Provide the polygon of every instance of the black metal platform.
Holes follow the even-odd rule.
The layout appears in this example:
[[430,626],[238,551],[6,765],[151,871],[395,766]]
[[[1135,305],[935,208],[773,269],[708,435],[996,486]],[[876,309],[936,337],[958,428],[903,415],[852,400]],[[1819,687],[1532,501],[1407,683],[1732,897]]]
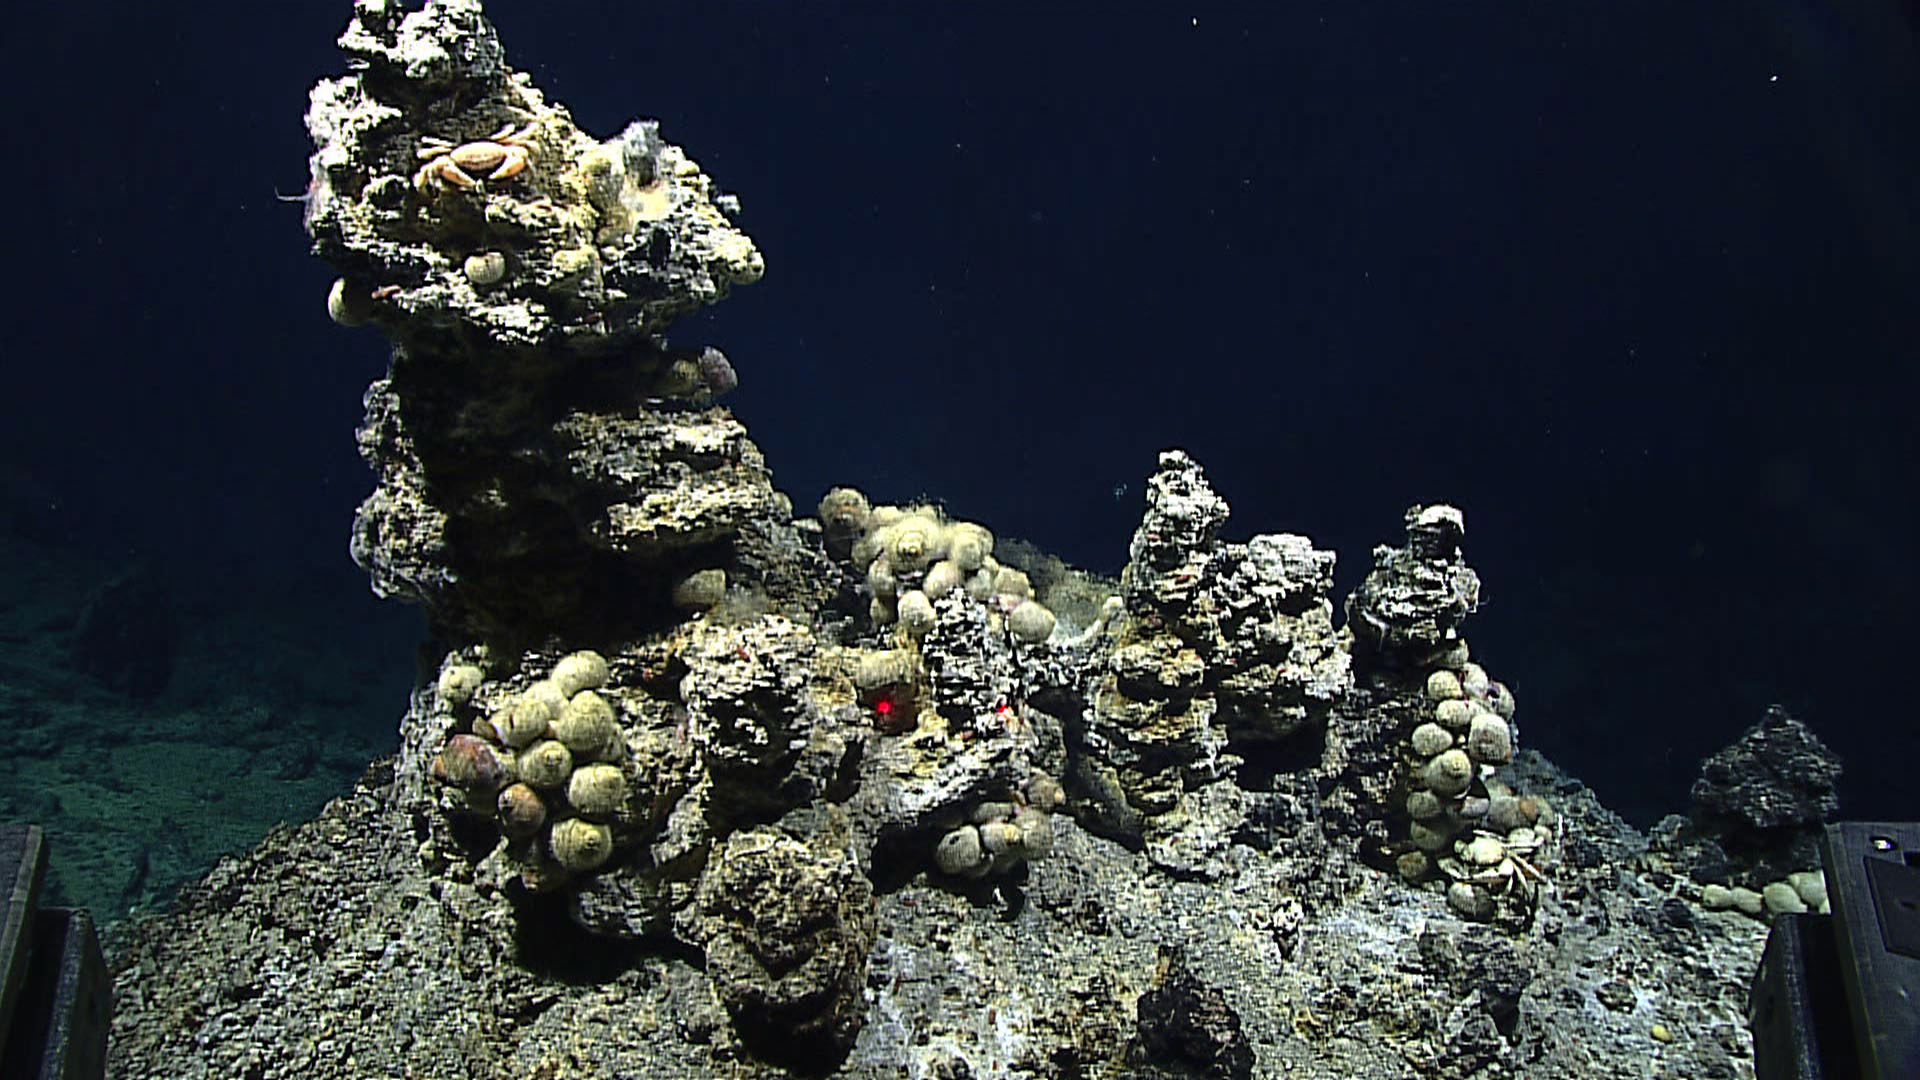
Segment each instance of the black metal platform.
[[1851,822],[1828,825],[1822,839],[1822,862],[1832,914],[1793,914],[1776,917],[1748,999],[1758,1080],[1916,1080],[1920,1075],[1920,913],[1920,823]]
[[0,1076],[12,1080],[93,1080],[103,1076],[108,1032],[112,1011],[111,985],[90,915],[84,910],[38,906],[47,863],[44,833],[38,826],[0,825],[0,885],[6,889],[0,908]]

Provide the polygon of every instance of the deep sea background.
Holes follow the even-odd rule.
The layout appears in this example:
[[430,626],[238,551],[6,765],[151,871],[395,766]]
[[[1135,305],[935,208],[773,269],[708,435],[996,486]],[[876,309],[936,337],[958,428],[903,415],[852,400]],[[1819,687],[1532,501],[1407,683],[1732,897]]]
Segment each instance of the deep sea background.
[[[1844,755],[1843,815],[1910,820],[1920,737],[1913,710],[1920,242],[1920,19],[1912,5],[1726,0],[1499,6],[1402,3],[849,5],[495,0],[489,7],[512,61],[595,135],[650,116],[745,205],[741,223],[767,255],[767,278],[677,329],[675,343],[720,345],[743,377],[731,400],[801,509],[837,483],[892,501],[924,496],[1091,569],[1118,571],[1158,449],[1188,448],[1235,510],[1228,535],[1298,531],[1339,552],[1342,597],[1416,500],[1459,504],[1487,603],[1466,628],[1477,657],[1516,690],[1522,744],[1544,751],[1638,825],[1683,808],[1697,761],[1782,702]],[[345,552],[351,512],[372,482],[353,451],[361,389],[385,369],[383,338],[326,319],[327,267],[307,256],[298,203],[310,148],[300,121],[310,83],[338,72],[346,3],[148,5],[26,5],[9,15],[5,390],[0,397],[0,820],[78,820],[55,833],[56,887],[115,916],[253,841],[274,817],[304,818],[390,744],[412,675],[418,614],[374,599]],[[73,660],[89,597],[110,580],[133,590],[130,648],[166,669],[161,687],[103,685]],[[63,855],[121,867],[58,877]]]

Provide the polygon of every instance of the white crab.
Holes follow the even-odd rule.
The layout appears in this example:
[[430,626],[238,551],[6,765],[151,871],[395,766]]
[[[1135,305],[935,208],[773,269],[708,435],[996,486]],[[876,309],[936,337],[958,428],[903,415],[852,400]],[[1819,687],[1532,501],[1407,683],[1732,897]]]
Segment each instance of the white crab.
[[1471,837],[1455,842],[1456,857],[1438,860],[1439,868],[1454,880],[1485,888],[1496,896],[1506,896],[1518,889],[1521,900],[1530,908],[1537,902],[1539,889],[1547,884],[1547,876],[1528,857],[1547,845],[1548,839],[1536,829],[1525,827],[1511,831],[1505,838],[1484,830],[1475,830]]

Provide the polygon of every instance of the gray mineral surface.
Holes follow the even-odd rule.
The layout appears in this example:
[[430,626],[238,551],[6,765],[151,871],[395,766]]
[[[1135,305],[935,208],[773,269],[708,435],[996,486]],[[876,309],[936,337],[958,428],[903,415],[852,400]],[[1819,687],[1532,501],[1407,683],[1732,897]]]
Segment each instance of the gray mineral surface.
[[877,505],[846,489],[796,510],[740,420],[717,401],[741,375],[711,344],[668,341],[673,321],[760,277],[761,255],[729,218],[736,202],[650,120],[597,140],[516,71],[476,0],[358,0],[341,43],[349,70],[311,95],[313,249],[340,275],[329,304],[340,323],[376,325],[393,343],[389,370],[368,389],[358,447],[375,480],[354,521],[352,553],[379,594],[420,606],[429,633],[394,755],[372,763],[351,794],[230,859],[116,938],[112,1075],[185,1078],[1024,1077],[1751,1078],[1745,1002],[1767,926],[1701,893],[1804,867],[1737,859],[1746,829],[1806,828],[1830,812],[1835,762],[1782,713],[1708,764],[1696,819],[1648,838],[1521,740],[1534,717],[1468,643],[1480,588],[1464,511],[1442,503],[1382,508],[1383,536],[1355,593],[1335,595],[1336,554],[1295,533],[1223,539],[1230,503],[1186,452],[1162,453],[1119,581],[1066,568],[957,506]]

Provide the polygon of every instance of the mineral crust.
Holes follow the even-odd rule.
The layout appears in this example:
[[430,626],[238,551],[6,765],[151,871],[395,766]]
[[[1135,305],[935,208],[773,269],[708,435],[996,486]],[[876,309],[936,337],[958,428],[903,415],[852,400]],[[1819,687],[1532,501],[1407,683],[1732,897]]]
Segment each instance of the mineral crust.
[[1522,919],[1477,922],[1434,876],[1399,874],[1411,752],[1444,758],[1425,679],[1444,667],[1451,711],[1512,712],[1459,638],[1478,593],[1451,507],[1418,509],[1334,625],[1334,555],[1297,534],[1222,540],[1228,505],[1186,453],[1163,454],[1120,582],[1063,569],[936,507],[883,507],[845,490],[799,521],[741,422],[716,401],[740,376],[718,348],[669,343],[670,324],[763,272],[758,250],[730,221],[736,204],[649,120],[596,139],[514,69],[476,0],[358,0],[341,42],[349,72],[314,89],[308,231],[338,275],[328,306],[341,324],[377,326],[394,344],[389,372],[368,389],[359,441],[375,484],[356,517],[351,550],[379,593],[420,605],[430,636],[395,758],[376,763],[351,794],[218,867],[163,916],[130,926],[118,951],[110,1070],[126,1077],[1033,1077],[1751,1077],[1743,1001],[1765,928],[1736,912],[1701,909],[1694,882],[1649,864],[1648,844],[1575,780],[1481,723],[1469,779],[1433,774],[1466,822],[1491,821],[1497,794],[1552,800],[1555,836],[1524,896],[1496,896]]

